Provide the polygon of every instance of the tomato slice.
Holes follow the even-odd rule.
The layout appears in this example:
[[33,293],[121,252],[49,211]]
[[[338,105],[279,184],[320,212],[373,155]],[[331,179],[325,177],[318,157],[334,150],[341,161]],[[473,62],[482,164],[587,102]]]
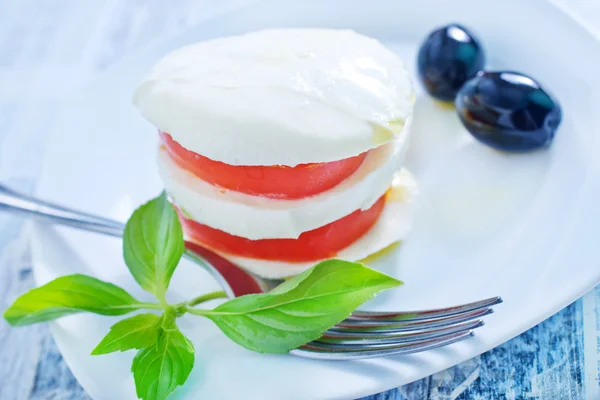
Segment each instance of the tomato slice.
[[373,206],[366,210],[358,210],[338,220],[317,229],[303,233],[296,239],[270,239],[252,240],[226,233],[186,218],[178,210],[184,231],[191,241],[197,242],[212,249],[240,256],[261,259],[294,262],[312,261],[334,257],[338,252],[351,244],[364,235],[375,223],[379,217],[385,205],[385,196],[381,196]]
[[325,191],[335,186],[348,177],[357,169],[366,157],[366,153],[338,161],[323,163],[301,164],[294,167],[284,166],[234,166],[210,159],[186,149],[174,140],[168,133],[160,132],[161,139],[172,159],[182,168],[194,174],[203,180],[214,185],[228,189],[253,195],[281,199],[296,199],[314,195]]

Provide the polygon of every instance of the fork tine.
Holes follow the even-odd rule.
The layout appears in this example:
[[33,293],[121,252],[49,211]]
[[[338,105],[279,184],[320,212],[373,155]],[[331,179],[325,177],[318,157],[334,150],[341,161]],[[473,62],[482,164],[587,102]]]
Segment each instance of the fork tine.
[[293,355],[306,358],[326,360],[351,360],[411,354],[429,350],[449,345],[474,336],[472,331],[468,331],[447,335],[442,337],[404,344],[398,344],[387,346],[375,345],[333,346],[330,344],[312,342],[290,352]]
[[471,331],[484,325],[482,319],[468,322],[438,329],[411,332],[407,333],[386,333],[375,335],[365,336],[364,334],[353,332],[327,332],[316,342],[348,345],[353,344],[396,344],[414,342],[429,339],[439,338],[450,334]]
[[502,298],[497,296],[475,302],[446,308],[404,312],[382,312],[360,311],[355,311],[346,321],[382,321],[386,322],[397,321],[401,321],[405,322],[423,320],[444,317],[466,313],[481,309],[488,308],[503,302]]
[[366,335],[370,333],[378,334],[396,332],[396,333],[403,332],[420,330],[441,328],[477,319],[493,313],[492,308],[486,308],[447,317],[427,320],[418,320],[410,322],[396,321],[391,322],[385,321],[349,321],[345,320],[331,328],[328,332],[338,332],[342,331],[347,332],[354,332]]

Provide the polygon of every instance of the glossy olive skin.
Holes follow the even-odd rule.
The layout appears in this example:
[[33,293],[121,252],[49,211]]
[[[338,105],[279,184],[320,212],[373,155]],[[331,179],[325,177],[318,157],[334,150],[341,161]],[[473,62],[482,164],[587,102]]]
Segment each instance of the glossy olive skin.
[[456,94],[466,81],[474,77],[479,71],[483,70],[485,62],[485,54],[479,42],[472,33],[465,28],[457,24],[450,24],[434,31],[427,37],[421,46],[418,55],[418,75],[428,93],[435,98],[442,101],[454,101]]
[[524,152],[549,147],[554,137],[562,118],[562,111],[559,103],[534,80],[527,76],[519,73],[508,72],[483,72],[465,84],[456,96],[455,105],[460,118],[467,129],[476,139],[496,149],[511,152]]

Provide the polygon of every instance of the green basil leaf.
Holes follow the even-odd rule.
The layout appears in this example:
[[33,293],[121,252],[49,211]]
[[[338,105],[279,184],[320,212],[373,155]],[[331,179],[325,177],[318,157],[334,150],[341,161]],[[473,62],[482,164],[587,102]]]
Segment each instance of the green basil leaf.
[[176,324],[176,320],[177,316],[175,310],[171,307],[170,307],[165,310],[162,321],[161,322],[161,329],[164,331],[172,331],[177,330],[179,329],[177,325]]
[[145,400],[164,400],[179,386],[183,385],[187,379],[194,365],[194,349],[192,344],[179,330],[175,329],[167,331],[162,330],[157,344],[143,349],[138,352],[133,360],[132,369],[138,398]]
[[143,307],[144,303],[139,302],[123,289],[113,284],[84,275],[77,274],[60,277],[40,287],[33,289],[19,297],[4,313],[4,318],[13,326],[22,326],[50,320],[76,313],[85,311],[103,315],[122,315]]
[[164,192],[159,197],[152,200],[143,205],[135,211],[128,221],[124,232],[123,251],[125,261],[131,273],[142,288],[162,298],[167,289],[174,271],[184,251],[184,241],[182,228],[176,212]]
[[382,290],[392,288],[402,284],[400,281],[358,263],[336,260],[327,260],[284,283],[269,293],[243,296],[222,304],[211,311],[202,310],[201,314],[211,318],[229,338],[250,350],[267,353],[284,353],[320,337],[324,331],[346,318],[360,305]]
[[161,329],[162,318],[155,314],[141,314],[119,321],[111,327],[109,332],[92,352],[91,355],[97,355],[106,354],[118,351],[125,351],[133,349],[140,349],[154,345],[157,343]]

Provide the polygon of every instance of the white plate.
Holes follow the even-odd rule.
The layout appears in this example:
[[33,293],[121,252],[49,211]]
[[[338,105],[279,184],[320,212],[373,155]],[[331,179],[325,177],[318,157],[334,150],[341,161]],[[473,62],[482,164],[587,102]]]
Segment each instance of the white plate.
[[[373,300],[371,308],[397,310],[444,306],[501,294],[505,300],[474,339],[426,354],[356,362],[317,362],[287,356],[261,355],[249,352],[226,339],[210,322],[196,317],[183,319],[181,326],[197,346],[196,365],[187,385],[176,393],[185,398],[252,399],[310,399],[359,397],[399,386],[457,364],[503,343],[560,310],[600,282],[598,242],[600,184],[598,152],[600,148],[600,81],[597,69],[600,64],[600,44],[592,34],[557,7],[547,2],[514,0],[501,2],[428,0],[419,2],[373,0],[340,2],[317,0],[313,1],[265,2],[214,21],[135,54],[85,91],[71,99],[60,116],[39,187],[38,195],[123,221],[137,205],[159,192],[161,186],[155,170],[156,133],[130,105],[131,90],[153,63],[169,50],[193,41],[267,27],[306,26],[349,27],[381,39],[414,66],[417,44],[432,28],[456,20],[474,29],[483,41],[492,67],[518,70],[533,75],[553,91],[564,107],[564,120],[551,151],[511,156],[497,153],[473,141],[461,127],[454,111],[441,109],[420,91],[418,98],[410,166],[421,180],[423,191],[415,231],[399,250],[378,262],[380,268],[406,281],[406,286]],[[56,341],[77,379],[95,399],[135,399],[133,383],[129,370],[132,352],[92,358],[88,355],[115,319],[87,315],[65,318],[52,325]],[[35,273],[40,283],[70,272],[90,273],[132,289],[140,296],[122,261],[119,240],[69,230],[35,226],[33,238]],[[175,275],[172,298],[213,290],[216,284],[198,268],[185,263]]]

